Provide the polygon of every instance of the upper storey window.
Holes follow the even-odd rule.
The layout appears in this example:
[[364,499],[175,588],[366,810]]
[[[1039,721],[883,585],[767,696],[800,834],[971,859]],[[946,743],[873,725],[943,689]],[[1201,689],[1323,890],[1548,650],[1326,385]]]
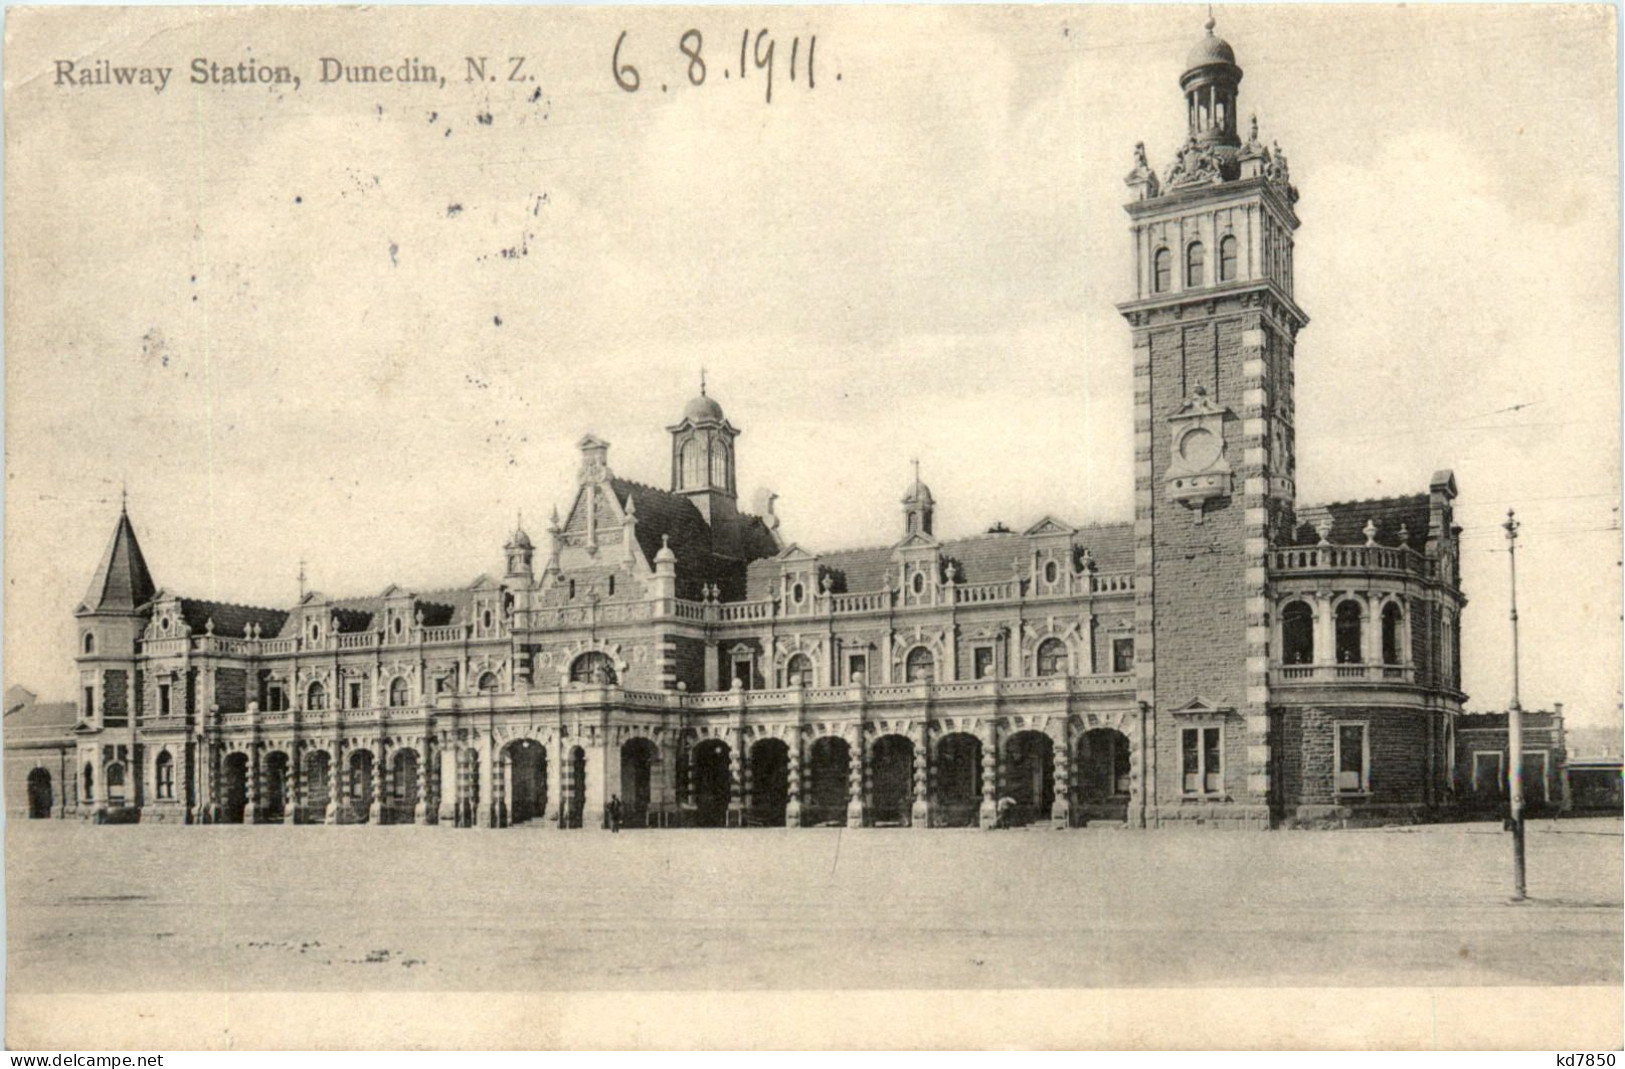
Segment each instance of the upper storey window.
[[694,488],[704,485],[705,465],[705,458],[702,444],[697,439],[691,439],[683,444],[680,454],[681,484],[682,488]]
[[1221,239],[1219,247],[1219,281],[1224,282],[1235,281],[1237,274],[1238,240],[1232,235],[1228,235]]
[[1171,282],[1171,254],[1168,248],[1159,248],[1154,256],[1153,281],[1154,292],[1159,293],[1168,292]]
[[1205,254],[1204,247],[1201,242],[1193,242],[1188,247],[1186,253],[1186,288],[1192,288],[1204,285]]

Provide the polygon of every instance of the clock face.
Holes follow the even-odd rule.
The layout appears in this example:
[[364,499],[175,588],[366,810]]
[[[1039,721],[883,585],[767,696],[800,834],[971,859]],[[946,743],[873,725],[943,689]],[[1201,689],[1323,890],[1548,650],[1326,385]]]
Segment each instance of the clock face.
[[1221,442],[1217,435],[1203,428],[1194,428],[1180,439],[1179,452],[1182,460],[1193,470],[1205,470],[1218,460],[1221,448]]

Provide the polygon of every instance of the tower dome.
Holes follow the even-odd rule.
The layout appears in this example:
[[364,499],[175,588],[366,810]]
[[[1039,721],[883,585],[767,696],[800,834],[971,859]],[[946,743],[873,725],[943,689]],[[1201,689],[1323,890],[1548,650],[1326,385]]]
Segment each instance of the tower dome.
[[692,422],[723,421],[724,415],[721,406],[715,401],[705,394],[702,387],[702,393],[689,401],[684,411],[683,418]]
[[1215,21],[1210,17],[1205,24],[1206,34],[1191,50],[1187,58],[1187,71],[1215,64],[1236,66],[1235,54],[1228,42],[1214,34]]

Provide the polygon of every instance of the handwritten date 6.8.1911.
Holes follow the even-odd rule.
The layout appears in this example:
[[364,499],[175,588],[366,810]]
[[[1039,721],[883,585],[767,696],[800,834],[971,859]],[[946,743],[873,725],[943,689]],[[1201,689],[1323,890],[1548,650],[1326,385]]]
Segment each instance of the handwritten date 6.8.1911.
[[[706,84],[708,79],[746,82],[757,81],[762,84],[765,102],[772,104],[776,73],[781,80],[787,76],[790,83],[811,90],[817,87],[817,35],[776,40],[767,29],[743,30],[736,58],[729,49],[719,53],[706,54],[704,36],[699,29],[688,29],[679,36],[672,60],[677,66],[672,80],[679,83],[685,76],[689,85],[696,87]],[[635,93],[644,87],[644,76],[631,58],[633,47],[626,30],[618,36],[611,58],[611,67],[615,82],[624,92]],[[650,78],[657,69],[669,69],[657,59],[649,62]],[[658,82],[660,92],[670,92],[672,81]]]

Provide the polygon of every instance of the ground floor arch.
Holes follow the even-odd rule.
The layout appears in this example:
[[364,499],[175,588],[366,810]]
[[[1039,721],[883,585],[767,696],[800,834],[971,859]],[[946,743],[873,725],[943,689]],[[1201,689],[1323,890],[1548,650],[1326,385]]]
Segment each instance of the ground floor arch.
[[420,795],[420,786],[419,782],[422,757],[415,748],[401,748],[394,753],[390,762],[389,787],[388,796],[384,809],[384,820],[390,823],[411,823],[415,821]]
[[701,827],[725,827],[731,798],[731,748],[723,740],[707,739],[697,744],[691,752],[690,803],[692,810],[692,823]]
[[782,739],[762,738],[753,743],[749,751],[748,776],[748,823],[760,826],[785,826],[789,796],[789,747]]
[[807,800],[804,806],[804,823],[809,826],[845,824],[849,797],[849,780],[851,769],[851,747],[845,739],[838,736],[821,736],[811,744],[807,766]]
[[1120,731],[1110,728],[1099,728],[1085,732],[1078,741],[1076,749],[1075,776],[1077,798],[1086,816],[1112,815],[1105,810],[1122,810],[1126,816],[1126,805],[1131,789],[1131,751],[1129,738]]
[[330,754],[324,749],[313,749],[305,752],[302,769],[301,796],[295,800],[295,820],[299,822],[318,823],[323,821],[332,796],[332,762]]
[[35,768],[28,774],[27,785],[28,815],[30,819],[42,819],[49,818],[54,804],[54,794],[51,773],[45,768]]
[[1020,826],[1049,820],[1054,799],[1054,743],[1045,732],[1026,730],[1012,734],[1006,744],[1006,767],[999,799],[1010,798],[1015,804],[1007,809],[1006,823],[1011,826]]
[[914,742],[905,736],[890,733],[879,737],[871,746],[869,768],[868,815],[873,825],[908,824],[911,815],[913,790]]
[[290,759],[288,753],[275,749],[262,757],[262,769],[264,787],[262,795],[258,800],[261,820],[268,822],[282,822],[287,818]]
[[653,798],[654,771],[659,759],[658,749],[651,740],[640,737],[627,740],[621,745],[620,758],[621,780],[619,794],[622,807],[622,824],[628,827],[647,827]]
[[965,732],[953,732],[944,736],[938,743],[936,766],[936,823],[944,827],[965,827],[978,825],[982,793],[982,740],[975,735]]
[[507,796],[505,800],[510,826],[545,819],[547,813],[547,792],[548,786],[547,749],[535,739],[524,738],[510,743],[503,752]]
[[246,817],[248,794],[249,758],[246,753],[234,752],[226,755],[222,765],[222,778],[220,794],[220,823],[244,823]]
[[374,758],[371,749],[358,749],[349,756],[348,775],[350,819],[358,823],[367,821],[374,798],[375,776]]

